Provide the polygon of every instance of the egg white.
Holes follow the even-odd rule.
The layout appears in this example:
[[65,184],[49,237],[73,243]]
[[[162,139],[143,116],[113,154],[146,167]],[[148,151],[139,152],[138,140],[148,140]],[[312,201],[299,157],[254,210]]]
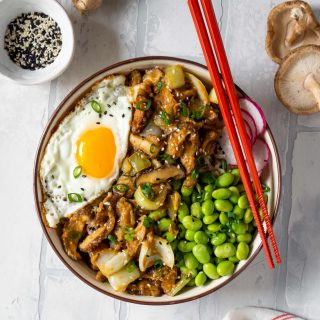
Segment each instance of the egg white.
[[[50,227],[55,227],[61,218],[69,215],[91,202],[105,192],[109,190],[112,184],[118,177],[121,164],[127,153],[128,139],[132,115],[131,108],[125,85],[125,76],[120,75],[116,76],[112,76],[102,81],[89,96],[81,100],[75,110],[66,116],[52,136],[47,146],[41,163],[40,174],[43,190],[47,197],[44,205],[46,212],[46,218]],[[116,153],[112,173],[107,177],[100,179],[81,175],[78,179],[74,178],[73,173],[74,168],[78,166],[75,155],[76,151],[77,140],[81,134],[88,130],[100,126],[108,127],[113,133],[116,145]],[[79,202],[70,202],[67,197],[68,193],[79,193],[85,201]],[[91,102],[93,99],[99,102],[102,107],[102,112],[101,116],[91,108]]]

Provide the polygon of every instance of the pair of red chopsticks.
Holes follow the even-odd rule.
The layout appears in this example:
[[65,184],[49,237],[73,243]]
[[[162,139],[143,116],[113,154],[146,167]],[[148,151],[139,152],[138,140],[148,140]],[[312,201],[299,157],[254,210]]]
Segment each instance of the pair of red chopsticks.
[[[278,264],[281,263],[281,260],[269,217],[266,205],[264,201],[262,189],[251,150],[249,140],[241,114],[237,96],[232,77],[215,15],[211,0],[201,0],[202,8],[206,21],[222,76],[225,90],[223,86],[220,74],[218,70],[217,64],[199,4],[197,0],[187,0],[203,51],[213,85],[215,89],[220,108],[240,172],[242,180],[257,226],[268,262],[271,269],[274,269],[274,264],[266,236],[255,201],[255,196],[247,166],[249,167],[255,190],[257,194],[259,203],[261,207],[275,257]],[[234,118],[232,117],[229,105],[230,103]],[[244,153],[242,152],[243,147]]]

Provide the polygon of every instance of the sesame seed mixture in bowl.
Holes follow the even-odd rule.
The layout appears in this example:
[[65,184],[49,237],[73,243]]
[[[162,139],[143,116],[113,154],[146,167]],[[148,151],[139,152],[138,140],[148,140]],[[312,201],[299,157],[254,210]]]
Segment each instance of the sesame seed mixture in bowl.
[[1,0],[0,6],[0,74],[15,82],[26,85],[30,85],[42,83],[52,80],[61,74],[68,66],[72,60],[74,49],[74,37],[72,24],[67,14],[61,5],[56,0]]
[[61,50],[62,42],[62,36],[60,28],[56,22],[49,16],[40,12],[32,12],[28,13],[24,13],[12,20],[8,26],[5,35],[5,47],[11,60],[16,64],[22,68],[32,70],[44,68],[49,64],[53,63]]

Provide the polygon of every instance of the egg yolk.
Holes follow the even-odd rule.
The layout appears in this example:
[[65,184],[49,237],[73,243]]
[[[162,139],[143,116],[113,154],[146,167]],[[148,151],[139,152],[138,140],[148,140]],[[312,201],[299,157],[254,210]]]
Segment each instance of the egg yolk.
[[108,176],[112,173],[114,165],[116,152],[116,148],[114,136],[112,132],[109,128],[105,127],[99,127],[82,133],[77,142],[76,157],[77,161],[82,168],[82,172],[87,175],[92,177],[99,178],[103,178]]

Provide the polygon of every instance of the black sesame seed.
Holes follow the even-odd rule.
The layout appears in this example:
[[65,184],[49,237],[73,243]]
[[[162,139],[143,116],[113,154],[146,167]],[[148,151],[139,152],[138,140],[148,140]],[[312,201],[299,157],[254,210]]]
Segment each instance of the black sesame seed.
[[106,112],[105,110],[104,115],[107,115],[107,111]]
[[59,185],[58,187],[60,190],[61,186],[61,185]]
[[108,106],[106,107],[111,108],[111,105],[109,104],[106,105]]
[[83,178],[86,178],[86,175],[82,175]]
[[111,114],[109,114],[110,117],[115,117]]
[[101,122],[97,122],[95,123],[99,125],[100,123]]
[[83,188],[79,188],[83,191],[86,189]]
[[126,117],[125,116],[125,114],[122,114],[122,118]]

